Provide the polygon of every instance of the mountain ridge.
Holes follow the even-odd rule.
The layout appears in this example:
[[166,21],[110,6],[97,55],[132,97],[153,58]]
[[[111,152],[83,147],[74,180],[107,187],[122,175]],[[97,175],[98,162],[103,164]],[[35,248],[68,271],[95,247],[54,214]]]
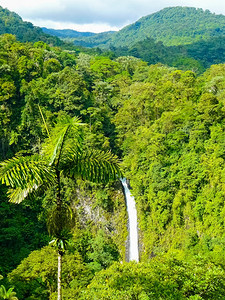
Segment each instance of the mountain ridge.
[[71,29],[55,29],[51,28],[41,27],[42,31],[45,33],[59,37],[64,38],[83,37],[87,37],[96,35],[96,33],[90,32],[82,32]]
[[174,46],[186,44],[190,44],[194,42],[213,37],[224,36],[225,34],[225,15],[212,13],[208,10],[204,10],[200,8],[176,6],[177,7],[167,7],[157,12],[143,17],[131,24],[126,26],[120,30],[112,33],[101,33],[88,37],[75,38],[74,41],[75,45],[81,45],[87,47],[96,47],[105,48],[127,46],[131,46],[138,42],[150,37],[157,41],[162,41],[167,46]]

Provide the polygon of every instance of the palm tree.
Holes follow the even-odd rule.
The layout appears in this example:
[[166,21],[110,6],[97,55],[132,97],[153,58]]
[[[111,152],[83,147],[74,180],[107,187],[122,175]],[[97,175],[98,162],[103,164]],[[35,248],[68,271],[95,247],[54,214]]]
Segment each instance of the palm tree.
[[74,178],[80,177],[85,180],[107,183],[111,180],[117,179],[120,175],[119,165],[117,157],[110,152],[105,152],[83,148],[83,138],[81,128],[83,125],[77,117],[73,118],[63,117],[56,125],[44,144],[41,153],[30,156],[16,156],[13,158],[5,161],[0,164],[0,181],[10,187],[8,191],[9,200],[15,203],[19,203],[31,194],[35,194],[38,191],[43,192],[53,186],[55,187],[55,199],[53,199],[54,205],[49,223],[50,233],[54,236],[58,251],[58,276],[57,280],[58,292],[58,300],[62,299],[61,277],[62,263],[62,257],[65,246],[65,240],[64,231],[70,227],[71,223],[72,217],[69,207],[64,205],[61,190],[61,181],[63,177]]

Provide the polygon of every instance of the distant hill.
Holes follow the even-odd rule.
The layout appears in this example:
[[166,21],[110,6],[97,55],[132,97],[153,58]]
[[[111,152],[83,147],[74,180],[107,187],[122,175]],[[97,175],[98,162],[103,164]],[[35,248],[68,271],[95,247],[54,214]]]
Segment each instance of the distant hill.
[[212,13],[208,10],[198,9],[190,7],[177,7],[172,7],[166,8],[156,13],[143,17],[136,22],[123,28],[117,32],[109,33],[106,35],[102,34],[97,34],[93,36],[78,38],[80,37],[74,38],[74,44],[90,47],[104,47],[104,48],[112,46],[114,47],[131,46],[148,38],[152,38],[158,41],[162,41],[167,46],[171,46],[189,44],[214,37],[225,36],[225,16]]
[[53,36],[55,36],[63,40],[68,41],[74,42],[75,45],[92,48],[93,47],[98,47],[99,45],[103,46],[110,42],[112,34],[116,33],[114,32],[116,31],[110,31],[99,33],[85,32],[81,32],[69,29],[55,30],[57,29],[49,29],[44,27],[42,28],[43,32],[44,32]]
[[10,34],[14,34],[19,41],[24,42],[31,42],[42,41],[55,46],[60,46],[64,45],[64,42],[58,38],[48,34],[44,33],[41,28],[34,26],[32,23],[23,21],[21,17],[17,14],[8,10],[9,9],[5,9],[0,6],[0,34],[4,34],[6,33]]
[[81,32],[70,29],[49,29],[45,27],[42,27],[42,29],[44,33],[59,37],[59,38],[66,39],[77,38],[84,37],[88,37],[96,35],[96,33],[88,32]]

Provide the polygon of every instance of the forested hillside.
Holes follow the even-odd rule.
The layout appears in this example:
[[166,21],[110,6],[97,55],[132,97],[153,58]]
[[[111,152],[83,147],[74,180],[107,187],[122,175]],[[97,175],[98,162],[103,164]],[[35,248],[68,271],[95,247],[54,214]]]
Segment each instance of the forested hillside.
[[[225,165],[224,144],[225,129],[224,112],[225,64],[212,65],[206,72],[198,76],[193,71],[182,71],[162,64],[150,65],[133,56],[122,56],[112,60],[108,57],[71,52],[52,47],[42,42],[30,43],[19,43],[13,35],[0,35],[0,64],[1,78],[0,100],[1,104],[0,161],[16,156],[19,158],[41,153],[43,143],[48,136],[47,127],[50,132],[60,120],[76,116],[83,121],[84,149],[110,150],[120,156],[124,175],[128,178],[136,200],[138,212],[141,263],[126,263],[127,216],[120,180],[106,185],[92,183],[88,181],[63,179],[62,188],[64,199],[76,216],[73,227],[67,238],[69,242],[63,257],[63,299],[225,299],[225,271],[224,202],[225,192],[224,169]],[[7,289],[13,286],[18,299],[56,299],[57,258],[55,248],[48,243],[52,240],[45,225],[53,205],[54,186],[44,194],[39,194],[18,204],[8,202],[6,185],[1,184],[0,220],[1,226],[0,238],[2,247],[1,251],[0,274],[4,276],[3,283]]]
[[203,40],[207,40],[211,38],[224,36],[225,32],[225,16],[213,14],[209,10],[197,9],[193,7],[169,7],[147,16],[143,17],[134,23],[123,28],[117,32],[112,33],[103,39],[98,39],[102,33],[89,37],[83,37],[74,39],[75,44],[79,45],[81,42],[83,46],[91,47],[95,46],[104,47],[119,47],[126,46],[130,47],[137,43],[137,42],[145,40],[147,38],[151,38],[157,41],[161,41],[166,46],[174,46],[194,43]]
[[[0,8],[0,34],[11,33],[15,35],[19,41],[26,42],[32,42],[43,41],[49,44],[78,52],[85,52],[91,54],[100,54],[104,53],[112,57],[129,56],[133,56],[141,59],[151,64],[161,63],[184,70],[192,70],[200,74],[213,64],[223,63],[225,55],[224,36],[223,26],[225,17],[221,15],[216,15],[200,9],[180,7],[171,7],[143,18],[136,23],[126,27],[118,32],[105,32],[98,34],[77,32],[72,30],[58,30],[42,29],[22,20],[18,15],[6,9]],[[72,43],[74,36],[81,38],[78,46],[74,46]],[[179,38],[180,42],[178,46],[167,46],[168,44],[177,45],[176,38]],[[170,39],[170,43],[166,42],[165,38]],[[66,42],[61,41],[58,37],[63,38]],[[195,32],[191,26],[196,26]],[[121,43],[116,41],[121,39]],[[155,27],[157,23],[157,31]],[[82,48],[87,46],[90,48]],[[179,31],[179,36],[176,35]],[[186,41],[187,37],[189,42]]]
[[43,32],[41,28],[34,26],[32,23],[23,21],[21,17],[17,14],[8,10],[9,9],[5,9],[0,6],[0,34],[6,34],[4,33],[12,34],[16,35],[17,39],[22,42],[32,42],[43,41],[49,44],[51,44],[55,46],[63,46],[64,43],[58,38],[50,35]]
[[102,49],[110,49],[111,55],[118,56],[133,56],[139,58],[151,64],[161,63],[184,70],[193,70],[199,74],[208,68],[213,64],[224,63],[225,51],[224,34],[225,16],[221,15],[216,15],[204,10],[187,7],[171,7],[162,10],[156,13],[142,18],[135,23],[128,26],[117,32],[104,32],[99,34],[79,33],[75,31],[67,30],[62,31],[52,30],[45,31],[66,40],[81,46],[88,47],[100,51],[98,47]]
[[223,155],[224,143],[224,65],[214,65],[200,77],[196,78],[195,74],[189,71],[185,72],[166,68],[162,66],[151,66],[144,79],[134,83],[125,90],[122,96],[122,104],[114,119],[119,131],[119,140],[122,144],[124,156],[123,162],[139,207],[140,219],[139,224],[143,231],[143,238],[144,242],[143,257],[148,258],[169,251],[189,254],[204,253],[208,255],[222,263],[223,255],[224,217],[223,219],[224,204],[223,200],[224,186],[223,174],[224,170],[224,159]]
[[43,27],[42,28],[43,32],[44,32],[48,34],[56,36],[60,38],[71,39],[69,38],[84,37],[94,36],[95,34],[96,33],[88,32],[80,32],[75,30],[67,29],[50,29]]
[[193,70],[199,74],[214,64],[224,63],[225,51],[225,37],[216,37],[209,40],[204,40],[191,44],[187,45],[166,47],[160,42],[156,42],[152,39],[148,38],[135,44],[131,47],[127,47],[111,48],[112,51],[118,56],[124,55],[125,56],[129,55],[134,56],[143,60],[151,64],[161,63],[184,70]]

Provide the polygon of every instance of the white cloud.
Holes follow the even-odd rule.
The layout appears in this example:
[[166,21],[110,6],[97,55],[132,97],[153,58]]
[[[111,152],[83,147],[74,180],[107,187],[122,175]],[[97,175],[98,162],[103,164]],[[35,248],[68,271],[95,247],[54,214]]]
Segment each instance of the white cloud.
[[[71,29],[76,30],[82,32],[89,32],[87,31],[98,33],[108,31],[116,31],[122,28],[123,26],[119,27],[115,26],[110,26],[109,24],[103,23],[82,24],[71,23],[67,22],[56,22],[49,20],[36,19],[35,22],[35,26],[50,28],[55,29]],[[34,23],[34,21],[29,19],[25,20],[32,23]],[[126,25],[128,24],[124,24],[124,27]]]

